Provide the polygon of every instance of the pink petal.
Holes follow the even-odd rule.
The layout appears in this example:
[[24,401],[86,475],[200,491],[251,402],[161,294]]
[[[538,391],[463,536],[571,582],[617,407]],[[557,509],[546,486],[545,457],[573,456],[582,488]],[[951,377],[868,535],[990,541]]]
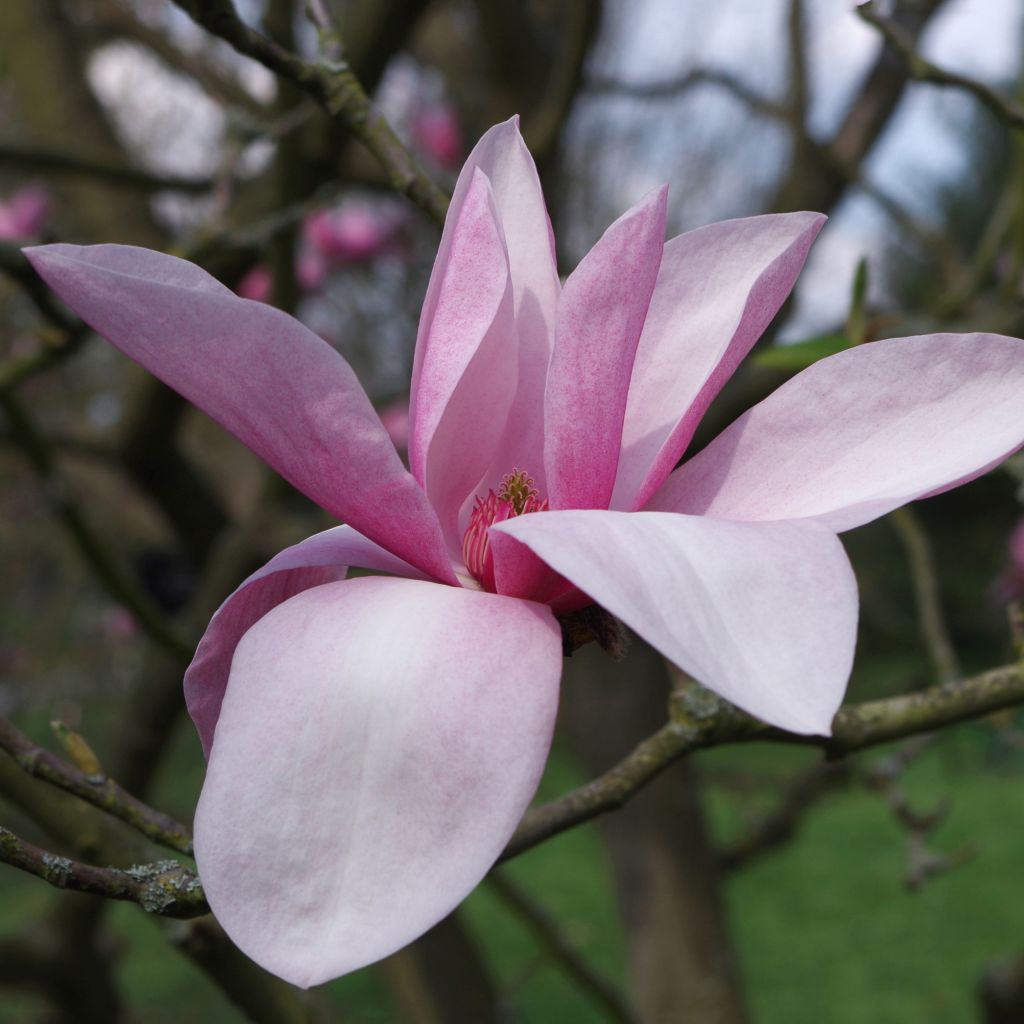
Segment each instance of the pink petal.
[[59,296],[103,336],[214,418],[310,498],[375,541],[439,579],[454,582],[437,520],[423,492],[406,470],[349,365],[331,347],[298,322],[275,308],[239,298],[196,266],[176,258],[132,247],[51,245],[24,250],[37,270]]
[[611,507],[632,510],[643,506],[676,465],[710,403],[775,316],[791,290],[813,242],[827,218],[811,212],[752,217],[708,225],[672,239],[666,244],[652,301],[636,353],[623,428],[622,449]]
[[504,437],[495,458],[494,479],[518,466],[527,470],[543,489],[544,386],[553,343],[555,313],[560,287],[555,263],[554,242],[536,169],[518,129],[517,116],[488,130],[470,154],[457,183],[424,304],[413,374],[414,387],[420,374],[424,350],[423,337],[433,317],[460,213],[477,169],[485,173],[492,187],[497,217],[507,248],[517,336],[517,390]]
[[457,552],[461,544],[458,511],[491,464],[505,428],[508,411],[515,393],[517,367],[516,336],[507,254],[487,177],[477,168],[449,233],[445,264],[432,302],[424,310],[417,352],[419,363],[410,400],[410,461],[413,472],[425,488],[447,534],[451,550]]
[[272,608],[309,588],[344,579],[349,567],[366,568],[410,578],[427,579],[414,568],[360,535],[349,526],[340,526],[312,536],[282,551],[244,581],[222,604],[209,623],[185,676],[184,687],[187,706],[199,734],[205,756],[209,755],[235,648],[243,635]]
[[836,535],[814,523],[745,523],[661,513],[638,512],[565,511],[523,516],[492,527],[492,544],[521,542],[633,629],[686,672],[739,707],[779,727],[801,734],[828,734],[845,689],[852,663],[857,623],[857,586],[847,558]]
[[549,373],[545,404],[546,432],[545,464],[549,499],[554,508],[607,508],[611,498],[621,443],[623,419],[636,349],[652,295],[664,245],[667,187],[656,190],[612,225],[566,281],[558,310],[555,348]]
[[943,334],[875,342],[833,355],[803,371],[741,417],[694,458],[674,473],[649,504],[651,508],[749,520],[814,518],[838,532],[861,525],[909,501],[946,490],[988,471],[1024,443],[1024,341],[989,334],[955,335]]
[[562,658],[560,628],[546,607],[513,599],[409,580],[362,578],[310,589],[274,609],[246,634],[237,649],[195,822],[197,866],[212,909],[234,942],[257,963],[294,984],[311,986],[388,956],[446,916],[477,884],[499,855],[535,791],[551,743]]

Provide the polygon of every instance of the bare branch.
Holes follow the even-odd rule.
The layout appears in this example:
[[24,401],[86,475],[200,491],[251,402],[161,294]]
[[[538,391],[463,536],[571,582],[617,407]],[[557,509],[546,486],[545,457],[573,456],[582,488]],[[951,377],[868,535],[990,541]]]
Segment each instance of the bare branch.
[[101,772],[87,773],[34,743],[8,720],[0,717],[0,750],[5,751],[24,772],[70,793],[128,824],[153,841],[183,854],[192,855],[192,840],[190,830],[184,825],[145,804],[127,792],[116,782]]
[[213,189],[214,181],[209,177],[199,178],[186,176],[155,174],[126,164],[90,158],[62,150],[5,142],[0,145],[0,165],[30,172],[89,177],[106,182],[113,186],[134,188],[149,192],[164,190],[191,193],[204,193]]
[[585,84],[588,91],[600,93],[609,93],[642,100],[663,99],[674,99],[701,85],[714,85],[731,94],[755,112],[778,120],[789,121],[792,112],[785,104],[764,96],[736,76],[727,71],[710,68],[696,68],[676,78],[646,83],[633,83],[611,78],[591,77]]
[[927,732],[1024,703],[1024,665],[1007,665],[968,679],[938,685],[906,695],[842,707],[832,723],[832,736],[805,736],[788,733],[766,725],[694,683],[675,688],[669,722],[637,746],[625,759],[601,776],[563,796],[528,812],[500,858],[505,861],[568,829],[618,808],[675,761],[696,750],[731,743],[765,739],[786,743],[819,746],[833,758],[912,735]]
[[725,872],[745,867],[751,861],[789,841],[796,833],[802,821],[811,808],[836,789],[849,781],[851,772],[847,761],[815,764],[798,773],[783,786],[780,798],[776,805],[755,820],[738,836],[718,851],[716,857],[719,868]]
[[791,106],[791,117],[794,124],[800,126],[801,134],[806,134],[807,113],[810,103],[807,68],[805,13],[803,0],[790,0],[787,21],[787,32],[790,62],[790,78],[789,87]]
[[94,531],[76,502],[72,498],[51,451],[24,407],[11,390],[0,389],[0,407],[8,419],[11,434],[35,472],[56,514],[79,551],[112,596],[132,611],[140,625],[150,638],[170,654],[181,659],[191,658],[192,649],[126,575],[100,536]]
[[700,85],[713,85],[727,92],[745,105],[752,112],[779,122],[793,130],[802,154],[815,163],[828,177],[838,179],[844,185],[858,188],[870,198],[899,226],[928,250],[936,252],[949,267],[954,263],[954,254],[948,238],[941,232],[928,225],[920,223],[887,193],[864,175],[858,160],[844,156],[845,148],[837,142],[824,144],[811,137],[794,118],[794,111],[789,105],[763,95],[732,73],[715,69],[697,68],[675,79],[646,83],[629,83],[619,80],[595,78],[586,83],[591,91],[613,93],[639,99],[664,99],[676,97]]
[[930,541],[914,509],[908,506],[893,511],[890,519],[907,553],[922,638],[937,680],[942,683],[951,682],[960,676],[959,665],[943,613],[934,556]]
[[448,203],[446,195],[427,175],[398,138],[384,117],[374,109],[366,93],[347,61],[342,60],[331,63],[315,63],[306,61],[249,26],[239,18],[231,0],[173,0],[199,24],[228,43],[238,52],[255,60],[312,96],[324,110],[344,123],[350,132],[361,141],[387,170],[392,187],[424,209],[439,225],[443,225]]
[[128,39],[143,46],[169,68],[193,79],[214,99],[224,101],[253,115],[260,116],[266,113],[266,107],[232,74],[203,52],[194,53],[182,48],[161,27],[149,24],[130,10],[129,6],[115,0],[109,0],[100,4],[94,18],[87,23],[85,30],[94,45],[118,39]]
[[565,936],[556,919],[527,892],[500,870],[490,872],[487,880],[501,900],[524,921],[550,955],[561,967],[605,1012],[608,1019],[624,1024],[639,1024],[639,1018],[615,985],[588,962]]
[[148,912],[164,917],[193,918],[210,912],[197,876],[178,862],[171,860],[139,865],[126,869],[97,867],[50,853],[20,838],[0,825],[0,861],[41,878],[56,888],[97,895],[110,899],[135,902]]
[[942,68],[923,57],[915,47],[913,39],[894,21],[877,13],[873,1],[861,4],[856,10],[861,19],[878,29],[888,44],[905,60],[910,76],[917,81],[963,90],[973,95],[999,118],[1014,128],[1024,128],[1024,108],[1006,98],[983,82]]

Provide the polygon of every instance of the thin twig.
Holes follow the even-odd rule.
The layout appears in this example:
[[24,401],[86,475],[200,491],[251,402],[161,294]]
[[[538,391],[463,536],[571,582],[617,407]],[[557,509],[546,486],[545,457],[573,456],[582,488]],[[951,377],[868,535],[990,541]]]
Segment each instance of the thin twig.
[[946,817],[950,808],[949,800],[943,800],[927,813],[914,809],[902,786],[904,774],[911,764],[934,746],[938,734],[930,733],[914,737],[905,742],[892,755],[875,763],[864,775],[865,785],[883,797],[898,825],[903,829],[905,838],[906,869],[904,880],[908,889],[915,890],[937,875],[967,863],[978,854],[978,846],[969,842],[950,852],[939,851],[932,848],[929,842],[931,836]]
[[815,160],[821,167],[849,185],[858,188],[878,205],[896,224],[913,237],[926,249],[938,253],[946,265],[952,265],[954,258],[949,241],[944,234],[925,224],[921,224],[892,197],[876,184],[867,179],[858,163],[845,159],[838,145],[819,142],[800,129],[790,105],[765,96],[733,74],[719,69],[698,68],[674,79],[648,83],[630,83],[612,79],[593,78],[586,83],[591,91],[613,93],[639,99],[663,99],[676,97],[700,85],[713,85],[729,93],[755,113],[779,122],[796,131],[804,152]]
[[25,408],[12,391],[0,389],[0,407],[8,419],[11,434],[34,470],[55,512],[84,558],[113,597],[132,611],[142,629],[169,654],[182,659],[191,658],[192,648],[177,633],[171,624],[158,612],[124,572],[99,535],[94,531],[76,502],[72,498],[51,451]]
[[591,965],[580,953],[565,935],[553,915],[524,889],[515,883],[501,870],[494,870],[486,878],[500,899],[523,920],[547,952],[593,1001],[603,1008],[608,1019],[624,1024],[639,1024],[639,1018],[614,983]]
[[150,24],[131,10],[132,5],[111,0],[101,3],[94,0],[90,5],[90,19],[83,24],[83,37],[89,44],[95,46],[115,40],[128,39],[146,48],[167,67],[194,80],[212,97],[250,115],[261,116],[266,113],[266,105],[256,98],[234,74],[208,52],[187,50],[178,45],[168,33],[157,24]]
[[807,68],[805,12],[803,0],[790,0],[787,21],[787,29],[790,69],[789,87],[791,108],[790,116],[800,135],[806,136],[807,113],[810,103]]
[[972,94],[999,118],[1014,128],[1024,128],[1024,108],[1011,101],[981,81],[942,68],[922,56],[911,39],[898,24],[877,12],[873,2],[866,2],[857,7],[856,12],[863,20],[880,31],[889,45],[902,57],[912,78],[918,81],[962,90]]
[[757,818],[734,839],[717,851],[716,860],[720,871],[731,871],[744,867],[750,862],[788,842],[793,837],[809,810],[837,788],[848,783],[851,773],[848,761],[816,763],[787,781],[775,806]]
[[714,85],[731,94],[756,113],[762,114],[776,120],[788,121],[791,117],[790,108],[784,103],[765,97],[738,77],[725,70],[712,68],[696,68],[674,78],[648,82],[629,82],[617,79],[594,76],[585,81],[585,89],[590,92],[615,94],[639,100],[675,99],[700,85]]
[[49,783],[77,797],[128,824],[153,841],[183,854],[192,855],[192,837],[188,828],[167,815],[153,809],[124,790],[119,784],[102,773],[87,773],[65,760],[35,744],[10,721],[0,717],[0,750],[4,750],[25,773]]
[[238,52],[253,59],[306,92],[328,113],[342,121],[351,133],[358,138],[387,170],[392,187],[424,209],[439,225],[443,225],[448,204],[447,196],[429,177],[398,138],[385,118],[374,109],[361,84],[347,61],[323,62],[306,61],[249,26],[239,18],[231,0],[175,0],[173,1],[203,27],[229,44]]
[[147,192],[164,190],[191,193],[206,193],[214,187],[212,178],[165,174],[157,174],[131,166],[79,155],[66,151],[6,142],[0,145],[0,166],[42,173],[86,177],[103,181],[115,186],[140,189]]
[[177,861],[168,860],[138,865],[125,869],[98,867],[48,852],[22,839],[0,825],[0,861],[41,878],[56,888],[93,894],[111,899],[135,902],[148,912],[164,917],[193,918],[210,912],[197,876]]
[[960,676],[960,669],[942,608],[934,555],[929,538],[915,510],[908,506],[896,510],[891,514],[890,519],[905,549],[908,559],[922,639],[933,668],[935,677],[939,683],[952,682]]

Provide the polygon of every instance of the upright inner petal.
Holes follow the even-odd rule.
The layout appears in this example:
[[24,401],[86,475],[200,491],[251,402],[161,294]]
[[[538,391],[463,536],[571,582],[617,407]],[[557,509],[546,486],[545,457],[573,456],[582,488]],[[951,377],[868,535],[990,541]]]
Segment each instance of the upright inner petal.
[[543,488],[543,416],[544,388],[553,345],[555,312],[560,286],[556,268],[553,237],[536,169],[519,131],[516,117],[487,131],[468,158],[457,183],[424,304],[413,371],[413,388],[416,392],[425,369],[426,341],[442,292],[442,287],[455,239],[456,228],[479,170],[489,180],[496,219],[506,247],[515,330],[504,342],[515,366],[504,372],[504,380],[511,383],[512,403],[489,477],[492,484],[511,466],[530,465]]
[[566,282],[558,308],[555,345],[545,393],[545,463],[547,490],[554,508],[607,508],[612,494],[621,444],[623,420],[633,362],[659,268],[664,241],[667,189],[661,188],[650,195],[611,226]]
[[632,370],[622,435],[622,448],[611,507],[630,511],[642,507],[672,470],[691,439],[709,404],[783,305],[826,218],[820,214],[801,212],[744,218],[708,225],[674,238],[665,245],[661,267]]

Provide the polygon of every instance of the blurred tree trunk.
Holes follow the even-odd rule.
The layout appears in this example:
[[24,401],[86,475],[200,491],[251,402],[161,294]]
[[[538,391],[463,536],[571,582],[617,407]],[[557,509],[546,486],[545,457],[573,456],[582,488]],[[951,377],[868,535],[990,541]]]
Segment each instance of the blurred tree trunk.
[[[842,198],[878,139],[890,122],[911,79],[906,61],[887,46],[883,46],[835,135],[827,144],[833,163],[823,161],[816,146],[811,144],[806,124],[794,125],[797,133],[790,166],[768,208],[777,212],[806,209],[829,213]],[[894,18],[910,39],[916,41],[947,0],[902,0],[895,5]]]
[[[616,891],[624,926],[634,1006],[647,1024],[670,1024],[687,1021],[703,1024],[742,1024],[747,1020],[702,806],[699,775],[690,761],[669,770],[613,815],[603,818],[601,824],[611,857]],[[669,679],[660,655],[636,641],[624,665],[616,665],[597,651],[583,650],[571,661],[563,691],[563,715],[574,746],[589,777],[598,774],[626,754],[636,742],[665,723]]]
[[[124,153],[102,109],[86,82],[87,51],[76,38],[61,0],[38,0],[32,3],[15,1],[0,4],[0,66],[14,99],[16,127],[20,140],[116,163],[126,163]],[[72,233],[92,242],[114,241],[159,247],[163,237],[151,217],[146,197],[137,191],[112,188],[109,183],[69,178],[51,186],[62,196],[61,210]]]
[[985,1024],[1020,1024],[1024,1019],[1024,953],[992,964],[982,974],[978,984],[978,994],[981,1006],[980,1020]]
[[413,944],[383,961],[378,968],[387,981],[401,1020],[407,1024],[498,1024],[497,993],[494,984],[481,959],[477,948],[456,910]]

